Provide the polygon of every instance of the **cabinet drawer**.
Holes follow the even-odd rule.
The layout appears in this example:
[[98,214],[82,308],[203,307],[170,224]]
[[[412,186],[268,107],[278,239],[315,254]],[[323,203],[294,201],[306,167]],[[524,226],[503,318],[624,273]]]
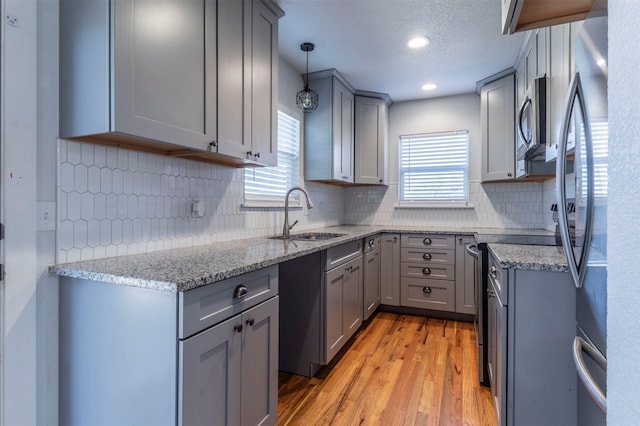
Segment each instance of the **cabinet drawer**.
[[453,235],[416,234],[402,234],[401,239],[401,247],[410,247],[417,248],[415,247],[432,248],[455,250],[455,240]]
[[401,250],[401,262],[413,262],[427,264],[455,264],[455,250],[449,250],[433,248],[409,248],[403,247]]
[[489,255],[489,263],[488,272],[489,278],[494,284],[496,292],[498,296],[504,305],[506,305],[508,298],[507,292],[508,284],[507,286],[508,275],[505,270],[502,269],[497,259],[493,255]]
[[361,255],[362,253],[362,240],[357,240],[327,249],[326,252],[326,272],[345,263]]
[[455,277],[454,272],[454,265],[436,264],[438,265],[428,265],[417,263],[413,263],[401,262],[401,276],[406,277],[423,278],[443,280],[454,280]]
[[278,264],[270,267],[248,273],[206,286],[180,293],[178,301],[179,307],[178,332],[180,340],[186,338],[264,301],[278,294]]
[[402,306],[413,307],[454,312],[454,282],[442,280],[434,280],[402,277],[401,280],[401,296]]

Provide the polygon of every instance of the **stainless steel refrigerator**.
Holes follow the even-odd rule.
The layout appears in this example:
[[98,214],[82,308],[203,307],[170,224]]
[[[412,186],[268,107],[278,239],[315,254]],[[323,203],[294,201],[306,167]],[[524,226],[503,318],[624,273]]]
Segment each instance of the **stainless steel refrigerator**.
[[608,128],[607,93],[607,27],[606,4],[596,3],[597,7],[584,22],[573,42],[572,51],[575,71],[568,96],[557,160],[557,185],[560,235],[573,280],[577,288],[576,297],[576,337],[572,349],[579,379],[577,420],[579,425],[604,425],[606,421],[606,308],[607,282],[607,188]]

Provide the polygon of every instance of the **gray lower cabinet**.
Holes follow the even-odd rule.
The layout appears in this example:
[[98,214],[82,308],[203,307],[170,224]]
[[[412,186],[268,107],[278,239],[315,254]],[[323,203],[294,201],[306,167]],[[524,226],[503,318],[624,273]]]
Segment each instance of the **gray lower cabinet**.
[[380,254],[380,236],[365,238],[363,261],[363,320],[368,320],[381,303],[380,268],[381,261]]
[[466,236],[456,235],[455,257],[455,311],[459,313],[468,314],[476,314],[476,268],[475,259],[466,252],[466,246],[475,242],[474,236]]
[[176,425],[212,424],[221,425],[267,425],[275,423],[277,415],[279,302],[278,293],[278,267],[274,266],[181,293],[176,293],[80,279],[60,278],[60,394],[59,423],[67,425],[131,425],[135,424]]
[[453,235],[414,234],[402,234],[401,241],[401,259],[400,298],[402,306],[454,312],[455,310],[455,240]]
[[391,306],[400,306],[400,234],[382,234],[380,245],[380,257],[385,260],[380,262],[380,276],[381,304]]
[[326,340],[326,364],[331,360],[355,333],[362,323],[362,257],[360,256],[352,260],[326,272]]
[[488,310],[489,378],[500,425],[576,424],[577,379],[571,349],[575,333],[575,288],[568,273],[512,269],[501,269],[496,257],[489,256]]

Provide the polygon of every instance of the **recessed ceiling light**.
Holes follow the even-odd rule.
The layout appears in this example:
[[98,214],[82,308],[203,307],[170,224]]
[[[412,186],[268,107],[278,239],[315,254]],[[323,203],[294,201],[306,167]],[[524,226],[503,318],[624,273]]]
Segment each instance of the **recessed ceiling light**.
[[437,84],[433,83],[427,83],[421,86],[422,91],[423,90],[433,90],[437,88],[438,87]]
[[419,48],[423,47],[429,44],[430,40],[428,37],[422,36],[418,36],[410,39],[407,43],[408,47],[416,49]]

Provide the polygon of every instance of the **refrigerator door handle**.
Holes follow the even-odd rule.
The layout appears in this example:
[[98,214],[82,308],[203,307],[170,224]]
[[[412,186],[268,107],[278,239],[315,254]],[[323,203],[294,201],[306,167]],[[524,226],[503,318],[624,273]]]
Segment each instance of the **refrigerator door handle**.
[[[577,288],[581,288],[586,274],[588,256],[591,243],[594,197],[594,172],[591,127],[581,83],[580,74],[576,73],[572,80],[563,119],[558,148],[558,152],[556,164],[556,191],[558,195],[558,220],[560,236],[570,272]],[[576,99],[583,119],[585,141],[587,190],[585,228],[585,234],[579,264],[576,259],[570,236],[568,222],[566,184],[566,165],[565,160],[567,153],[568,136],[574,104]],[[580,154],[576,151],[576,155]]]
[[592,377],[584,361],[582,354],[584,352],[600,366],[606,373],[607,367],[607,360],[601,352],[591,344],[577,335],[574,340],[573,351],[574,361],[578,375],[585,387],[587,391],[604,413],[607,413],[607,399],[605,394]]

